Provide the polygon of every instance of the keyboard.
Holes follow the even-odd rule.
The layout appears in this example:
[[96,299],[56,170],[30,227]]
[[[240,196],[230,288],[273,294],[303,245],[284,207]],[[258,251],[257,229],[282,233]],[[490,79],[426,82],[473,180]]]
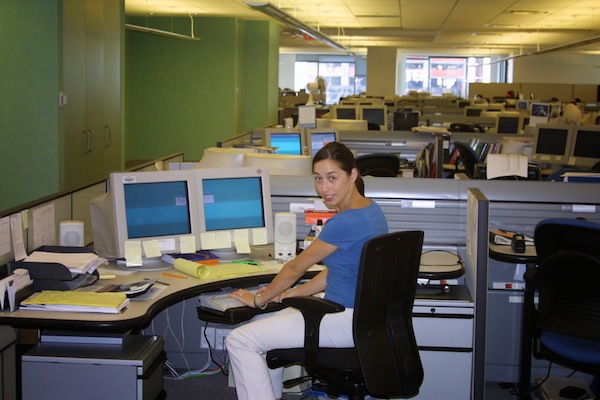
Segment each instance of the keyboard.
[[[228,289],[224,289],[219,292],[213,292],[201,294],[199,297],[201,307],[215,310],[223,312],[231,308],[243,307],[247,305],[227,295],[235,290],[230,288]],[[245,288],[255,294],[259,287]]]

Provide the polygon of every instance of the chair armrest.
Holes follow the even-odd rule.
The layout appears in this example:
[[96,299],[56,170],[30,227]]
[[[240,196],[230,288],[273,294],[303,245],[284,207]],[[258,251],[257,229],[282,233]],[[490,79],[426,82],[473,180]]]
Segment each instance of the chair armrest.
[[340,312],[345,310],[344,306],[329,300],[311,296],[301,296],[297,297],[291,297],[283,299],[281,303],[309,313],[324,314]]

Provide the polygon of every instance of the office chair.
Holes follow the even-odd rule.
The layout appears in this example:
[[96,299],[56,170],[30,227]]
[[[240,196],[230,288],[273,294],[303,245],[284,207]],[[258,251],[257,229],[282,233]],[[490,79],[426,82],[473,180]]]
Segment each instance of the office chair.
[[388,153],[375,153],[371,154],[367,154],[356,157],[356,164],[361,176],[367,175],[381,177],[396,177],[398,174],[400,166],[400,159],[397,155]]
[[[347,394],[349,400],[363,399],[366,393],[379,397],[411,397],[418,393],[424,375],[412,325],[412,311],[416,289],[416,283],[424,235],[422,231],[406,231],[387,234],[371,239],[364,245],[360,261],[353,319],[353,332],[356,348],[319,348],[319,323],[326,313],[343,311],[344,307],[334,302],[314,297],[298,297],[283,299],[284,304],[300,309],[305,319],[305,348],[270,350],[266,357],[270,369],[299,363],[303,364],[313,384],[326,384],[326,393],[330,396],[337,396],[341,393]],[[286,381],[285,386],[297,385],[303,378]]]
[[479,156],[475,152],[468,144],[460,142],[454,142],[454,147],[458,148],[459,154],[458,158],[462,164],[465,170],[465,173],[469,178],[474,179],[475,177],[475,168],[476,164],[481,163]]
[[[596,377],[596,397],[600,390],[600,293],[597,283],[600,279],[600,224],[583,220],[554,218],[542,221],[535,227],[534,238],[538,260],[538,267],[527,270],[524,276],[525,284],[522,353],[520,390],[527,390],[530,380],[531,352],[535,358],[548,360],[572,369],[592,374]],[[537,307],[535,301],[537,296],[539,300]]]

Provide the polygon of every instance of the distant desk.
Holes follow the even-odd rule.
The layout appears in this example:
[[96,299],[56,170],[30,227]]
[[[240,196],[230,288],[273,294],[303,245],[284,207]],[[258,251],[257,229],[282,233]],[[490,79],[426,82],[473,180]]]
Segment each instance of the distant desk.
[[[126,309],[120,314],[87,313],[69,312],[54,312],[23,310],[18,310],[14,312],[0,311],[0,325],[9,325],[15,328],[107,332],[124,332],[141,329],[148,325],[157,314],[168,307],[184,300],[195,297],[204,292],[214,291],[224,287],[248,287],[270,282],[279,270],[266,270],[242,277],[223,279],[198,279],[175,270],[144,272],[134,272],[128,275],[119,275],[125,269],[114,265],[101,267],[103,272],[115,273],[116,278],[109,280],[100,280],[93,285],[101,287],[105,284],[120,284],[137,282],[146,279],[154,279],[168,284],[154,299],[142,301],[132,300]],[[319,266],[314,266],[305,274],[305,278],[309,278],[317,274],[323,268]],[[160,275],[165,272],[187,277],[186,279],[176,278]]]
[[515,253],[509,245],[500,245],[489,243],[489,254],[490,258],[500,261],[511,263],[523,263],[529,266],[537,261],[537,256],[535,246],[526,246],[524,253]]

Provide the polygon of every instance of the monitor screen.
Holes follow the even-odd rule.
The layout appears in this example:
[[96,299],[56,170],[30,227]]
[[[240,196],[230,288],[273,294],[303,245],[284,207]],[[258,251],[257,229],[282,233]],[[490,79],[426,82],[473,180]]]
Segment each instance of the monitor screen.
[[352,106],[338,106],[336,107],[335,108],[335,112],[334,119],[357,119],[356,107]]
[[464,108],[465,112],[465,116],[474,116],[478,117],[480,116],[483,109],[482,107],[468,107],[468,106]]
[[223,260],[238,258],[244,258],[244,247],[256,245],[263,245],[273,242],[273,224],[269,175],[259,168],[243,167],[239,168],[208,169],[198,170],[196,187],[197,191],[199,220],[201,235],[200,241],[202,250],[210,250]]
[[569,160],[569,165],[585,168],[591,168],[600,162],[600,126],[592,125],[582,125],[575,128],[572,147],[571,156]]
[[181,237],[189,235],[197,250],[199,242],[199,227],[196,207],[194,170],[176,171],[126,172],[112,173],[109,178],[109,192],[95,199],[90,202],[90,214],[92,221],[92,230],[95,250],[103,257],[112,258],[126,258],[125,249],[127,240],[146,241],[156,241],[161,253],[179,253],[181,249]]
[[385,106],[361,106],[359,109],[359,120],[365,120],[369,123],[375,124],[381,126],[387,126],[387,111]]
[[522,120],[520,116],[508,115],[504,115],[500,114],[497,118],[496,127],[496,133],[501,134],[518,134],[522,128]]
[[541,162],[553,164],[561,164],[566,165],[569,157],[572,138],[572,126],[567,125],[545,124],[536,124],[534,144],[532,157],[532,161],[537,162]]
[[330,129],[322,130],[314,129],[309,131],[309,135],[310,141],[309,146],[311,153],[312,158],[322,147],[328,143],[337,141],[338,133],[336,129]]
[[529,101],[525,100],[518,100],[517,103],[517,107],[515,107],[519,110],[523,110],[527,111],[529,108]]
[[275,147],[278,154],[299,155],[303,154],[303,142],[300,130],[292,129],[266,129],[265,132],[266,146]]

